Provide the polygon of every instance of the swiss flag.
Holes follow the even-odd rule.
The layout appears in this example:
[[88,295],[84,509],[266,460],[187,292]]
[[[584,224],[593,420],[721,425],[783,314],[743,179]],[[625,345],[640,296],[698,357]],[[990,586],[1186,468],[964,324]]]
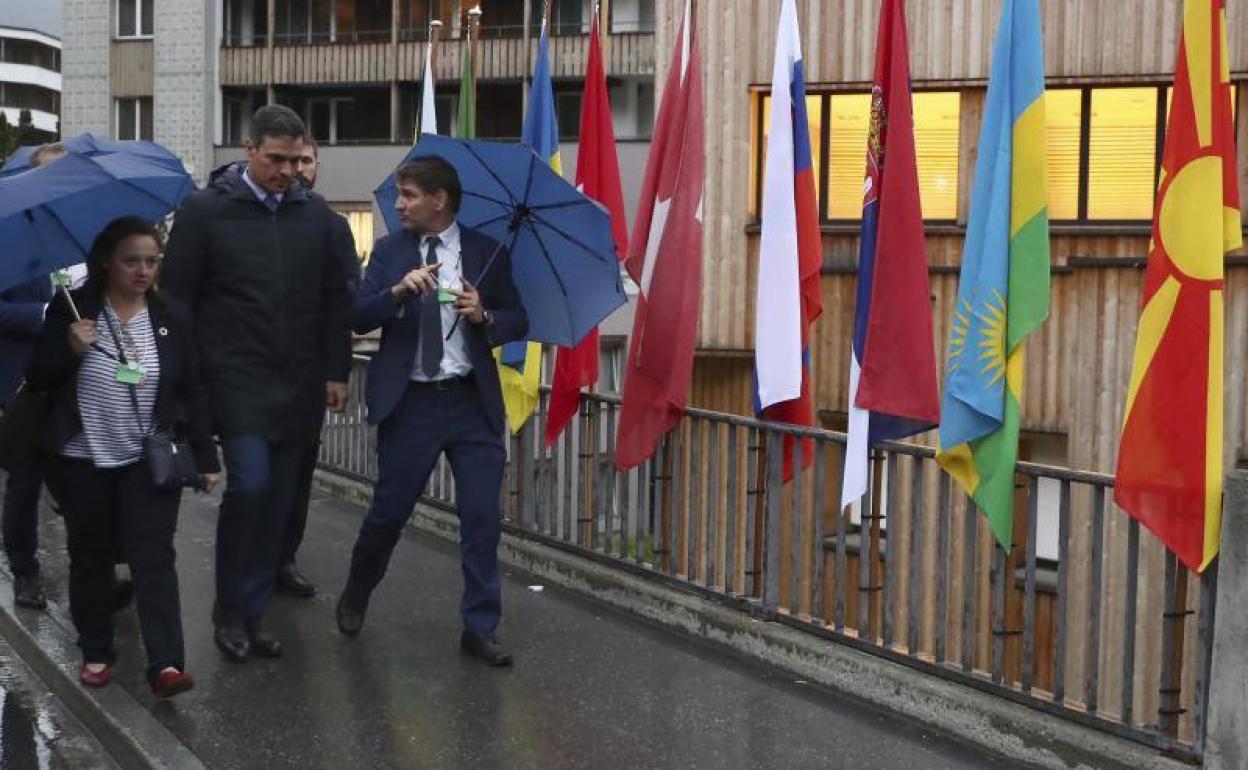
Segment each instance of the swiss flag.
[[[618,252],[623,259],[627,243],[627,227],[613,125],[605,72],[602,62],[597,14],[593,18],[583,95],[576,176],[577,187],[587,196],[601,203],[611,215],[612,229]],[[558,347],[545,438],[547,446],[552,445],[578,410],[581,387],[593,386],[599,378],[599,332],[596,328],[574,348]]]
[[620,470],[636,467],[654,453],[659,439],[676,425],[685,409],[691,376],[700,302],[700,279],[703,245],[702,210],[705,169],[704,108],[699,56],[688,0],[660,105],[626,265],[640,289],[629,348],[615,461]]

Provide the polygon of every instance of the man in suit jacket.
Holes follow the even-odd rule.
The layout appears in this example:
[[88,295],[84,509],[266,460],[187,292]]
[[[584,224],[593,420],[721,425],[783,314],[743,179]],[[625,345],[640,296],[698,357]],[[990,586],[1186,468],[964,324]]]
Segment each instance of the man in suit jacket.
[[[3,505],[2,524],[4,547],[14,580],[14,596],[16,605],[43,610],[46,603],[39,576],[39,566],[36,554],[38,539],[37,509],[43,481],[43,467],[41,462],[34,462],[30,467],[11,472],[6,481]],[[45,277],[0,292],[0,405],[7,404],[12,400],[21,382],[31,350],[42,329],[45,309],[52,296],[52,282]]]
[[397,541],[440,455],[446,454],[454,474],[461,531],[461,557],[465,583],[461,604],[461,650],[496,667],[512,663],[494,633],[502,612],[497,551],[501,527],[499,503],[505,459],[503,399],[492,348],[525,337],[529,321],[512,280],[509,256],[500,243],[455,222],[462,193],[456,170],[440,157],[424,157],[404,165],[396,174],[400,196],[395,204],[404,229],[378,240],[352,310],[354,327],[359,334],[382,328],[380,347],[367,368],[366,393],[369,422],[378,425],[379,474],[371,507],[363,521],[353,550],[349,578],[336,606],[340,631],[352,637],[360,631],[371,592],[380,582]]

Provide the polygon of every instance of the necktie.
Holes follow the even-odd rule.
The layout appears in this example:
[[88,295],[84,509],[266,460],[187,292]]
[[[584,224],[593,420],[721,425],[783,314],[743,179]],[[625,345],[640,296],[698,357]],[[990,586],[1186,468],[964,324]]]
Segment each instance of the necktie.
[[266,193],[264,200],[264,203],[271,213],[276,213],[280,204],[280,203],[276,196],[272,193]]
[[[426,291],[421,297],[420,328],[421,350],[421,368],[426,377],[433,378],[438,373],[443,355],[443,347],[441,309],[438,300],[436,291]],[[437,262],[436,248],[441,242],[438,236],[428,236],[426,242],[425,265]]]

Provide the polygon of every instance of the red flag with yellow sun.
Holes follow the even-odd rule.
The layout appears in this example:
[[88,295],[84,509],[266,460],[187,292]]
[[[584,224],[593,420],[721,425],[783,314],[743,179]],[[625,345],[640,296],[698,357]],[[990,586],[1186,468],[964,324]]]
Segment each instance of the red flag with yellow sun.
[[1233,132],[1232,101],[1226,39],[1225,0],[1185,0],[1182,31],[1155,206],[1143,299],[1116,473],[1115,501],[1161,539],[1189,569],[1203,570],[1219,552],[1223,475],[1223,403],[1224,255],[1242,244]]

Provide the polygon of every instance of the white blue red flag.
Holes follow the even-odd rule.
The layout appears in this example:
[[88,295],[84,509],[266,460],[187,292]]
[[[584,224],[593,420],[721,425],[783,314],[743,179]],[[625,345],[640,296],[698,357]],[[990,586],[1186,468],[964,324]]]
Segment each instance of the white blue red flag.
[[842,491],[842,508],[858,500],[868,488],[870,447],[878,442],[906,437],[936,427],[940,415],[932,321],[931,297],[917,174],[903,0],[887,0],[881,10],[872,96],[857,284],[849,395],[849,425]]
[[[804,426],[814,425],[810,378],[810,341],[812,324],[822,312],[820,273],[822,253],[799,30],[794,0],[783,1],[774,60],[770,120],[764,176],[755,327],[756,410],[766,419]],[[786,480],[792,476],[792,441],[786,441],[784,464]],[[803,441],[803,467],[811,460],[811,441]]]

